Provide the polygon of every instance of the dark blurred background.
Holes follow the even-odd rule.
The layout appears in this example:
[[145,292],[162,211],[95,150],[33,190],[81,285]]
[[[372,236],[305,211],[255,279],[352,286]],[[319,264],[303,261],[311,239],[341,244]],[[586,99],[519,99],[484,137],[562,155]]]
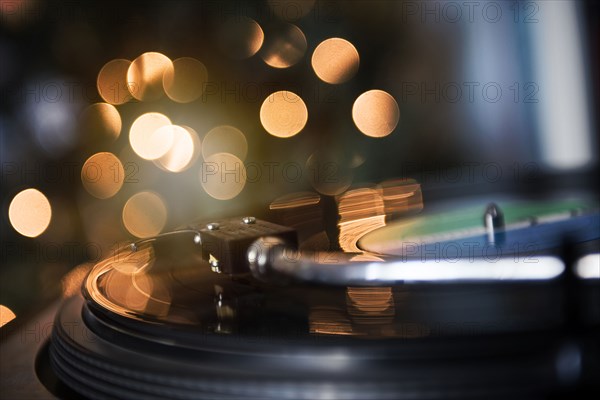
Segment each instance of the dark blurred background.
[[[158,231],[167,231],[195,219],[250,214],[264,217],[272,201],[292,192],[312,192],[326,196],[339,195],[349,188],[396,178],[413,178],[421,184],[425,206],[438,201],[487,194],[545,198],[558,194],[598,194],[598,168],[599,6],[595,1],[482,1],[472,2],[432,1],[147,1],[72,1],[0,0],[0,159],[2,170],[0,303],[20,316],[65,290],[60,278],[75,266],[104,257],[115,244],[137,236],[122,214],[126,203],[135,193],[155,193],[154,203],[135,212],[165,215],[150,224]],[[146,112],[161,112],[175,124],[191,127],[202,141],[215,126],[232,125],[241,131],[248,147],[244,163],[260,168],[261,177],[245,184],[238,196],[221,201],[202,186],[199,177],[203,156],[181,173],[170,172],[136,155],[127,139],[134,119]],[[171,60],[190,56],[203,63],[209,73],[201,97],[183,105],[166,96],[154,101],[130,101],[116,106],[122,124],[116,140],[94,137],[82,119],[91,104],[105,101],[98,92],[97,79],[102,66],[115,59],[134,60],[145,52],[160,52]],[[232,57],[220,44],[231,23],[249,18],[263,28],[265,43],[285,31],[286,23],[296,25],[305,35],[307,47],[299,61],[288,68],[274,68],[264,63],[265,48],[246,58]],[[356,97],[373,88],[393,95],[401,114],[393,133],[379,139],[363,135],[353,121],[352,108]],[[264,127],[259,116],[264,99],[278,90],[290,90],[305,100],[309,118],[301,132],[290,138],[274,137]],[[317,78],[310,57],[319,42],[336,36],[352,42],[360,58],[358,72],[347,82],[331,85]],[[9,216],[9,206],[17,194],[31,187],[40,191],[52,206],[49,226],[34,238],[19,234]],[[112,152],[124,166],[124,185],[106,200],[94,196],[82,184],[81,171],[87,159],[98,152]],[[233,39],[248,44],[247,32],[235,32]]]

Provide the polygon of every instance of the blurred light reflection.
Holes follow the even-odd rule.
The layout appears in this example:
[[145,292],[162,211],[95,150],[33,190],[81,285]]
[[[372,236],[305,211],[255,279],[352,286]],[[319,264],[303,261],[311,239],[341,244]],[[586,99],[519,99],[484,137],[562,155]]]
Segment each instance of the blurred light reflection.
[[104,101],[110,104],[117,105],[124,104],[132,99],[129,89],[129,86],[127,74],[132,61],[124,59],[115,59],[105,64],[99,72],[97,79],[97,88],[100,95]]
[[14,312],[9,308],[5,306],[0,304],[0,327],[4,326],[5,325],[11,321],[16,318],[16,316]]
[[367,136],[378,138],[384,137],[393,132],[399,122],[400,113],[398,105],[395,99],[387,93],[381,90],[370,90],[360,95],[354,103],[352,110],[352,117],[358,129]]
[[120,135],[122,125],[122,121],[119,112],[113,105],[106,103],[96,103],[90,105],[83,110],[80,117],[80,127],[81,133],[84,137],[95,141],[100,140],[116,140]]
[[421,189],[421,185],[414,179],[390,179],[380,183],[377,187],[383,199],[385,213],[388,218],[400,216],[404,216],[422,211],[424,206]]
[[82,168],[81,173],[81,179],[84,187],[88,193],[97,198],[102,199],[106,199],[115,195],[121,188],[124,182],[125,176],[125,172],[122,163],[114,154],[107,152],[103,152],[95,154],[87,159]]
[[129,140],[132,148],[137,155],[146,160],[154,160],[160,158],[168,152],[173,143],[173,133],[171,129],[159,131],[160,128],[171,125],[170,119],[162,114],[154,112],[149,112],[138,117],[133,123],[130,129]]
[[80,103],[73,94],[66,94],[64,88],[72,84],[69,79],[55,79],[49,80],[32,82],[32,87],[39,91],[33,101],[27,101],[23,110],[23,118],[33,133],[35,138],[41,149],[45,151],[49,156],[58,159],[76,146],[78,141],[77,132],[77,118],[80,112]]
[[575,271],[578,277],[582,279],[600,279],[600,254],[598,253],[585,255],[577,261],[575,267]]
[[244,133],[235,127],[228,125],[221,125],[210,130],[203,139],[202,146],[202,154],[205,159],[217,153],[227,153],[232,154],[242,161],[246,159],[248,148],[248,143]]
[[133,251],[128,247],[118,253],[113,260],[112,267],[120,273],[130,275],[147,270],[152,267],[155,257],[154,249],[152,245],[144,245],[139,247],[137,251]]
[[92,267],[93,267],[94,263],[85,263],[75,267],[70,271],[66,274],[65,274],[61,280],[62,293],[62,297],[65,298],[77,295],[81,292],[81,288],[83,281]]
[[343,335],[354,335],[353,329],[350,321],[346,315],[341,310],[331,307],[315,307],[310,311],[309,318],[309,327],[311,335],[312,334]]
[[347,40],[340,38],[331,38],[323,41],[314,50],[311,61],[312,66],[317,76],[326,83],[335,84],[341,84],[351,79],[357,73],[359,66],[359,54],[355,47]]
[[267,132],[274,136],[282,138],[288,138],[297,134],[303,129],[307,122],[308,118],[308,111],[306,106],[301,97],[294,93],[289,91],[281,91],[270,94],[264,101],[260,110],[260,119],[263,126]]
[[257,53],[263,44],[264,36],[263,30],[257,22],[250,18],[242,16],[228,18],[225,22],[219,26],[217,34],[218,38],[218,46],[224,54],[233,59],[240,60],[248,58]]
[[163,76],[163,84],[165,92],[170,99],[179,103],[189,103],[199,98],[203,91],[208,79],[208,71],[203,63],[191,57],[183,57],[175,60],[170,64],[168,64]]
[[266,64],[274,68],[287,68],[294,65],[299,62],[306,52],[307,48],[307,43],[305,35],[297,26],[290,24],[283,25],[271,28],[267,33],[266,39],[261,50],[261,56]]
[[347,299],[349,308],[349,312],[351,315],[370,316],[394,315],[394,299],[391,287],[347,287]]
[[230,153],[215,153],[205,159],[200,172],[200,182],[204,190],[212,197],[218,200],[229,200],[235,198],[244,188],[246,181],[246,171],[242,160]]
[[15,230],[24,236],[31,237],[36,237],[42,234],[47,228],[50,223],[52,215],[51,205],[45,195],[36,189],[30,188],[22,191],[15,196],[9,205],[8,216],[11,224]]
[[577,2],[559,1],[535,1],[535,5],[543,17],[534,23],[527,26],[531,34],[531,63],[536,79],[535,84],[544,94],[537,108],[536,122],[539,126],[539,141],[541,157],[545,164],[553,168],[567,170],[586,166],[592,159],[594,146],[591,138],[594,130],[590,123],[588,93],[593,90],[585,78],[588,71],[591,56],[584,51],[585,41],[583,34],[581,10]]
[[[195,131],[191,128],[183,126],[172,125],[168,127],[173,131],[173,143],[167,152],[156,161],[158,165],[168,171],[177,173],[185,170],[191,166],[196,160],[200,152],[201,143]],[[162,129],[166,129],[167,127],[163,127]]]
[[152,192],[141,192],[132,196],[126,203],[123,209],[122,218],[125,228],[133,235],[139,238],[146,238],[159,234],[166,224],[167,216],[167,210],[164,202],[160,196]]
[[358,240],[365,234],[381,227],[385,226],[384,202],[381,196],[376,190],[369,188],[359,188],[347,192],[339,196],[337,200],[338,204],[339,220],[339,243],[341,248],[347,252],[361,252],[357,245]]
[[164,92],[163,83],[163,75],[168,69],[173,68],[171,60],[163,54],[155,52],[148,52],[141,55],[134,60],[129,67],[127,74],[128,89],[132,96],[141,101],[149,101],[156,100],[163,96]]
[[282,196],[271,202],[269,209],[274,210],[296,208],[305,206],[309,206],[316,205],[320,203],[320,197],[317,193],[309,192],[299,192]]

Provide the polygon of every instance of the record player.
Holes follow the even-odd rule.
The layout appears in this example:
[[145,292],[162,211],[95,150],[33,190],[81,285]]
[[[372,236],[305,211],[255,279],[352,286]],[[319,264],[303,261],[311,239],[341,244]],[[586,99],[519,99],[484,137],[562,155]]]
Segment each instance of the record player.
[[[95,76],[94,100],[48,101],[45,82],[38,101],[7,102],[11,112],[34,117],[9,119],[28,134],[41,153],[58,161],[59,170],[73,161],[77,180],[54,180],[12,160],[29,146],[14,140],[15,155],[3,155],[3,180],[10,189],[2,231],[3,276],[0,296],[1,398],[80,399],[507,399],[596,399],[600,394],[600,194],[592,96],[582,84],[594,81],[579,63],[598,55],[586,47],[598,28],[580,13],[599,14],[593,3],[538,2],[507,4],[490,2],[467,9],[455,2],[268,1],[257,5],[253,2],[174,2],[170,6],[151,3],[144,12],[134,3],[118,6],[137,23],[106,34],[113,44],[93,66],[70,66],[84,77]],[[101,21],[76,13],[93,27],[89,32],[60,12],[55,17],[66,25],[55,46],[58,57],[100,41]],[[0,11],[16,43],[29,43],[20,33],[39,23],[52,32],[48,11],[26,2]],[[513,55],[503,60],[486,50],[491,44]],[[67,10],[91,11],[91,7],[60,4]],[[82,136],[70,144],[65,126]],[[208,37],[207,43],[190,43],[187,37]],[[150,33],[138,37],[138,23]],[[559,24],[564,37],[551,36]],[[568,86],[563,76],[577,77]],[[62,123],[77,114],[72,126]]]
[[[515,203],[501,211],[499,204],[485,206],[478,226],[469,226],[474,208],[404,219],[363,236],[358,247],[371,250],[359,254],[337,251],[313,251],[296,243],[296,231],[248,216],[192,225],[176,231],[132,243],[92,267],[82,284],[82,292],[65,300],[56,311],[49,341],[33,338],[37,330],[28,326],[13,336],[7,348],[37,339],[37,349],[18,358],[34,357],[40,390],[62,398],[346,398],[350,399],[447,398],[561,398],[598,392],[599,355],[600,289],[597,273],[600,214],[586,202],[569,201],[551,204]],[[452,255],[439,249],[457,247],[471,242],[472,254]],[[408,240],[394,231],[402,227],[402,235],[419,234],[420,241]],[[503,227],[486,226],[486,219],[503,220]],[[514,242],[526,247],[515,252]],[[533,223],[531,209],[538,212]],[[378,235],[393,239],[390,243]]]

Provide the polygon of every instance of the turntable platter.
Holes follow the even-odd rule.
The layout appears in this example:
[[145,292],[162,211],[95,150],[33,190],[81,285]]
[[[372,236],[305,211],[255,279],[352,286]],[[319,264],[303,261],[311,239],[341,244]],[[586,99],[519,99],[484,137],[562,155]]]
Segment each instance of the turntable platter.
[[[179,241],[168,235],[163,239],[127,246],[96,265],[85,280],[82,295],[67,300],[58,314],[49,352],[50,361],[59,379],[88,398],[197,399],[288,399],[341,398],[345,399],[496,398],[549,394],[571,379],[571,369],[555,367],[576,358],[595,357],[596,341],[586,338],[576,346],[565,340],[563,327],[569,323],[572,309],[565,307],[571,301],[563,279],[536,281],[434,285],[419,284],[376,287],[331,286],[306,283],[278,285],[238,276],[214,273],[193,241]],[[448,232],[456,232],[461,223],[476,221],[474,216],[465,211],[462,218],[437,225]],[[526,208],[505,209],[508,226],[526,214]],[[595,223],[587,214],[565,220],[579,224]],[[435,227],[434,221],[422,218],[419,233]],[[551,209],[541,217],[550,218],[562,209]],[[595,296],[595,285],[585,290]],[[584,310],[596,309],[586,302]]]

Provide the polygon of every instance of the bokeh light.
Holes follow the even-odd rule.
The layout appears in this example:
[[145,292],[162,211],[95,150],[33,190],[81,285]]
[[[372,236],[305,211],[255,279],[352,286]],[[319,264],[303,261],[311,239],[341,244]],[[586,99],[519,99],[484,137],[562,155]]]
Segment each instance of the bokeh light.
[[48,156],[57,159],[65,155],[78,144],[78,119],[81,109],[80,103],[64,93],[64,88],[71,84],[70,78],[52,77],[48,80],[35,80],[29,83],[33,85],[43,85],[44,89],[43,96],[31,101],[26,101],[21,111],[25,123],[33,134],[40,148],[45,151]]
[[45,231],[51,220],[52,212],[50,203],[44,194],[38,190],[33,188],[29,188],[22,191],[15,196],[10,204],[8,213],[10,222],[15,230],[24,236],[31,237],[37,237]]
[[355,47],[347,40],[340,38],[331,38],[323,41],[314,50],[311,61],[312,66],[317,76],[326,83],[335,84],[339,84],[347,81],[355,75],[359,67],[359,54]]
[[87,159],[82,168],[81,173],[81,179],[84,187],[88,193],[97,198],[102,199],[106,199],[115,195],[121,188],[124,182],[125,171],[122,164],[118,157],[109,152],[101,152],[93,155]]
[[159,234],[166,224],[167,218],[167,208],[162,198],[158,194],[151,192],[145,191],[133,195],[125,204],[122,215],[123,223],[128,232],[139,238],[146,238]]
[[202,154],[205,159],[216,153],[229,153],[234,155],[243,161],[246,157],[248,149],[248,145],[247,140],[243,132],[233,126],[225,125],[218,126],[210,130],[203,139],[202,148]]
[[232,154],[226,153],[218,153],[208,156],[205,160],[200,171],[200,181],[203,189],[212,197],[219,200],[229,200],[235,198],[244,188],[246,181],[246,172],[244,164],[239,158]]
[[5,325],[11,321],[16,318],[16,316],[14,312],[9,308],[3,305],[0,305],[0,327],[4,326]]
[[260,110],[260,119],[263,126],[267,132],[274,136],[282,138],[287,138],[295,135],[301,131],[307,123],[308,117],[308,110],[303,100],[295,93],[288,91],[278,91],[268,96],[264,101]]
[[171,65],[167,65],[163,77],[163,83],[164,91],[170,99],[179,103],[189,103],[199,98],[203,91],[208,79],[208,72],[204,64],[194,58],[188,57],[182,57],[173,61]]
[[96,103],[90,105],[83,110],[80,117],[80,128],[84,137],[94,140],[99,140],[106,139],[114,141],[119,137],[122,126],[122,121],[119,112],[113,105],[106,103]]
[[127,72],[127,80],[129,90],[132,96],[141,101],[149,101],[156,100],[163,96],[164,92],[163,83],[163,76],[166,70],[173,68],[172,61],[166,56],[157,52],[147,52],[136,58],[131,64]]
[[161,113],[152,112],[141,115],[134,121],[130,129],[129,140],[132,148],[137,155],[146,160],[155,160],[165,155],[169,150],[173,143],[173,134],[172,129],[159,130],[161,128],[172,125],[170,119]]
[[219,28],[217,35],[217,44],[224,54],[233,59],[239,60],[249,58],[258,52],[262,45],[264,40],[264,34],[262,29],[258,23],[252,19],[244,16],[228,18]]
[[105,102],[115,105],[124,104],[132,99],[129,89],[127,73],[131,64],[131,61],[124,59],[116,59],[110,61],[103,66],[98,75],[97,80],[97,88],[100,95]]
[[352,110],[352,115],[354,122],[359,130],[367,136],[378,138],[384,137],[390,134],[396,127],[399,121],[400,113],[398,105],[396,101],[391,95],[384,91],[380,90],[370,90],[360,95],[355,101]]
[[276,68],[287,68],[299,62],[306,52],[307,48],[307,41],[303,32],[296,26],[292,24],[283,24],[272,28],[268,31],[260,54],[265,63],[270,66]]
[[173,125],[160,128],[161,129],[171,129],[173,136],[172,144],[169,150],[161,157],[156,160],[159,166],[170,172],[181,172],[190,167],[197,158],[200,152],[201,143],[196,132],[191,128],[182,126]]

